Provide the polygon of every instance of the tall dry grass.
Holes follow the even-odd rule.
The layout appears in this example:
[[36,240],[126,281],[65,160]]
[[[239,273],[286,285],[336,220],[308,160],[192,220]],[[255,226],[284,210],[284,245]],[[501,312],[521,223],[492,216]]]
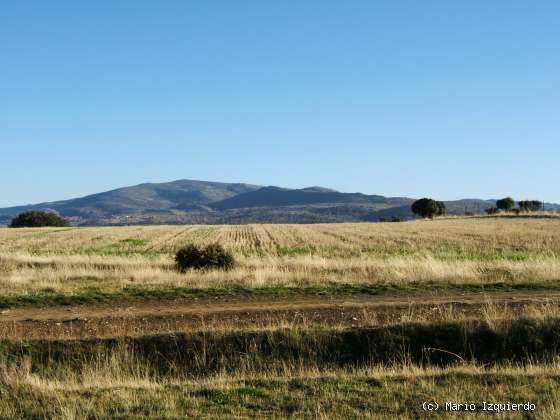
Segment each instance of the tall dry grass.
[[164,256],[153,259],[140,257],[64,256],[45,257],[19,254],[0,254],[0,293],[7,294],[31,293],[41,291],[72,293],[92,287],[110,291],[120,290],[130,286],[151,288],[184,286],[202,288],[241,286],[246,287],[323,285],[328,283],[355,284],[368,284],[383,283],[406,284],[412,282],[446,282],[450,284],[481,284],[495,282],[519,283],[556,281],[560,279],[560,262],[557,258],[545,257],[520,261],[504,260],[479,261],[459,260],[442,260],[430,256],[420,257],[370,257],[330,258],[317,256],[281,257],[268,256],[260,257],[238,256],[236,268],[226,272],[217,270],[205,271],[192,271],[182,274],[175,271],[172,258]]
[[[423,413],[421,408],[424,401],[451,402],[530,402],[536,405],[536,412],[492,414],[497,418],[524,418],[555,419],[560,415],[558,400],[560,365],[559,361],[543,364],[529,362],[522,365],[508,364],[489,367],[468,362],[451,367],[421,366],[406,362],[389,366],[374,365],[333,369],[313,366],[286,365],[282,368],[266,371],[241,368],[236,371],[191,378],[180,376],[154,376],[148,367],[138,364],[133,355],[119,350],[108,357],[98,357],[78,371],[68,370],[62,373],[35,372],[25,363],[7,367],[0,372],[0,400],[0,416],[7,418],[29,417],[71,419],[130,417],[167,418],[201,417],[216,418],[277,417],[344,418],[419,418]],[[469,413],[462,412],[456,413],[448,412],[445,418],[469,418]]]

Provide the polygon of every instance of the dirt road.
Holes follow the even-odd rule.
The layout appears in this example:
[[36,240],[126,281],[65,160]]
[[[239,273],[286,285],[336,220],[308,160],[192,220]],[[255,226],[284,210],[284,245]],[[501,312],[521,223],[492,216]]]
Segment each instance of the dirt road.
[[374,325],[424,319],[450,318],[450,311],[457,316],[474,316],[490,304],[498,308],[508,307],[516,310],[531,305],[556,304],[560,303],[560,292],[538,291],[517,292],[429,294],[425,293],[375,296],[367,295],[337,296],[301,295],[236,298],[219,297],[210,299],[161,301],[141,301],[119,305],[100,304],[5,310],[0,313],[0,337],[15,339],[106,337],[115,336],[153,334],[177,331],[191,331],[215,329],[227,331],[242,328],[254,328],[287,325],[304,325],[319,324],[333,326],[351,326]]

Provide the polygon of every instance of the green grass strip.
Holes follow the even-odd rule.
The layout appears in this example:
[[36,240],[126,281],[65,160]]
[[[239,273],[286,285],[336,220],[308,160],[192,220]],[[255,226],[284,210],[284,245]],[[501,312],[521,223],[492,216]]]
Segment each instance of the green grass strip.
[[97,289],[88,289],[72,294],[65,294],[49,292],[43,292],[21,295],[6,295],[0,296],[0,308],[11,308],[27,306],[60,306],[101,303],[110,303],[122,301],[154,301],[184,299],[200,299],[218,297],[282,296],[299,295],[324,295],[328,296],[349,295],[381,295],[391,293],[402,293],[430,291],[445,292],[508,292],[525,290],[544,291],[542,290],[560,291],[560,280],[541,282],[520,282],[516,283],[500,282],[481,284],[452,284],[444,282],[429,281],[402,283],[379,283],[355,285],[351,284],[334,284],[303,286],[276,286],[252,288],[248,287],[200,288],[190,288],[186,287],[151,289],[147,288],[129,287],[119,291],[108,292]]

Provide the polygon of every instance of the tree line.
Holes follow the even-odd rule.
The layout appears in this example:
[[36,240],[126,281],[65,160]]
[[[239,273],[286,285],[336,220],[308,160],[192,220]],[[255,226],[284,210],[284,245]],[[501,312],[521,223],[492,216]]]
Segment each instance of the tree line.
[[488,209],[485,211],[489,214],[495,214],[500,211],[509,212],[529,212],[544,211],[544,202],[537,200],[526,200],[518,201],[516,208],[516,203],[514,199],[510,197],[506,197],[496,201],[496,206]]
[[[496,201],[496,206],[485,210],[487,214],[495,214],[501,211],[506,212],[529,212],[544,211],[544,202],[537,200],[524,200],[516,202],[512,197],[506,197]],[[411,207],[412,212],[417,215],[424,218],[432,218],[439,216],[446,215],[448,211],[444,202],[431,199],[432,198],[422,198],[414,202]]]

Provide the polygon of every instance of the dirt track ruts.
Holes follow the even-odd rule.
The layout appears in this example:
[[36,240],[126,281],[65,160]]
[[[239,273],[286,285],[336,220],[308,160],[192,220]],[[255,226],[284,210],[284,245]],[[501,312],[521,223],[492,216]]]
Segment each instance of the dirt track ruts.
[[26,307],[3,311],[0,315],[0,338],[24,339],[101,337],[152,334],[176,331],[192,331],[216,328],[223,330],[250,327],[265,327],[283,323],[352,326],[375,323],[397,322],[405,316],[413,320],[415,315],[423,314],[428,317],[450,307],[466,315],[478,313],[488,303],[516,308],[530,305],[560,302],[560,292],[542,291],[516,291],[514,292],[456,293],[441,294],[419,293],[403,295],[362,295],[340,296],[302,295],[249,297],[220,297],[195,300],[149,301],[124,302],[120,305],[102,304],[47,307]]

